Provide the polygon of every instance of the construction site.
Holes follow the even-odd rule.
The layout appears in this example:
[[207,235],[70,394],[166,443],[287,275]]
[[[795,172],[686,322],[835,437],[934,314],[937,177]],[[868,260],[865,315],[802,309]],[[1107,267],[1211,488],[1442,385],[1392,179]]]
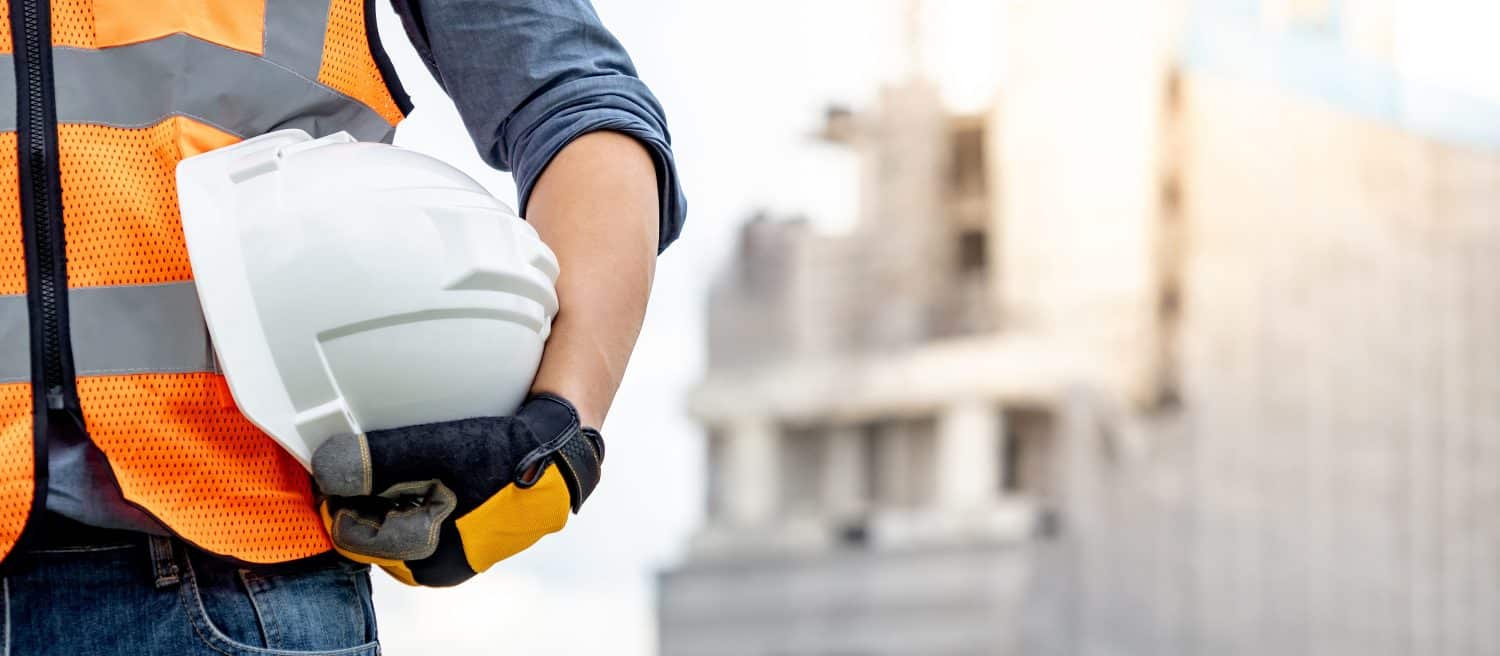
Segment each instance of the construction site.
[[771,213],[747,221],[709,299],[709,371],[688,402],[707,440],[705,517],[682,558],[658,578],[659,647],[664,656],[891,655],[1500,654],[1500,518],[1500,258],[1500,106],[1403,78],[1395,64],[1394,0],[1297,0],[1101,3],[1078,0],[1012,1],[1002,25],[1005,79],[989,112],[955,114],[920,74],[887,85],[870,108],[830,108],[816,139],[848,149],[859,161],[859,220],[842,234]]

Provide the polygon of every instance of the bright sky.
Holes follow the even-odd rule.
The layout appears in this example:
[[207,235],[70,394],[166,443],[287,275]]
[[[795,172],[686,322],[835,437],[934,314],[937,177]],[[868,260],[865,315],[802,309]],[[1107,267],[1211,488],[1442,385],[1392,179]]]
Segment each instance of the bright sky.
[[[702,457],[698,431],[683,412],[682,399],[703,371],[704,301],[708,282],[722,264],[736,225],[756,207],[806,213],[827,224],[846,224],[853,213],[853,168],[848,155],[807,140],[829,101],[865,106],[880,82],[904,67],[901,1],[897,0],[595,0],[601,15],[630,49],[640,69],[667,108],[692,211],[684,238],[662,258],[647,327],[605,431],[610,447],[604,482],[585,510],[565,530],[466,585],[450,590],[411,590],[378,575],[376,588],[387,654],[577,654],[646,655],[654,652],[653,574],[680,554],[701,510]],[[1400,0],[1399,64],[1409,76],[1500,102],[1500,42],[1489,37],[1500,20],[1500,5],[1490,0]],[[998,40],[1003,0],[930,0],[926,23],[926,68],[942,83],[949,103],[966,110],[983,107],[998,84],[1001,65]],[[509,176],[490,171],[479,162],[452,108],[412,54],[388,9],[381,17],[382,31],[419,109],[403,126],[397,142],[440,156],[470,172],[503,198],[515,199]]]

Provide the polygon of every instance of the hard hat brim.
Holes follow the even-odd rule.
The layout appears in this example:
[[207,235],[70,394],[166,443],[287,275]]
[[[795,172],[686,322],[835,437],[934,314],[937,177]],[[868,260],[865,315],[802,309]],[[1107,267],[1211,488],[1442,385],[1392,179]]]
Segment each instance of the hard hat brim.
[[222,149],[182,160],[176,172],[183,230],[202,310],[212,341],[218,368],[224,373],[234,401],[244,416],[276,441],[306,467],[310,467],[311,455],[318,445],[308,443],[295,428],[296,411],[281,379],[259,318],[246,270],[235,203],[234,175],[265,161],[272,167],[278,150],[313,139],[301,130],[283,130],[250,139],[230,149]]

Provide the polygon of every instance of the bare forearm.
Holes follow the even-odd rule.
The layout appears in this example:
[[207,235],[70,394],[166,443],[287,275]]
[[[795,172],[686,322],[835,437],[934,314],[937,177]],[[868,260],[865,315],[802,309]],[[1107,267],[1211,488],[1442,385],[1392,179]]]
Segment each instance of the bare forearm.
[[527,217],[558,258],[562,272],[557,285],[560,307],[532,390],[556,393],[574,402],[585,426],[601,426],[618,388],[641,327],[653,279],[659,228],[659,203],[655,170],[648,152],[632,138],[617,133],[597,132],[578,138],[560,152],[544,171],[530,198]]

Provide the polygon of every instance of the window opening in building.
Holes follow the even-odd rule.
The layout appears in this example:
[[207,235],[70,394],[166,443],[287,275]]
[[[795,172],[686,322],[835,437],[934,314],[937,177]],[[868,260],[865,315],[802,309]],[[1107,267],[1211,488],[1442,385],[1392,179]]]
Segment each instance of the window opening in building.
[[1005,412],[1005,435],[1001,446],[1002,452],[999,456],[1002,460],[1002,491],[1007,494],[1045,498],[1052,494],[1055,482],[1053,473],[1054,423],[1051,413],[1036,409],[1016,409]]
[[983,230],[975,229],[961,231],[958,238],[958,253],[957,262],[959,272],[965,274],[983,273],[987,267],[987,235]]
[[952,146],[949,176],[949,181],[955,195],[962,196],[982,194],[986,187],[985,152],[985,132],[983,124],[977,121],[957,128],[952,134]]

